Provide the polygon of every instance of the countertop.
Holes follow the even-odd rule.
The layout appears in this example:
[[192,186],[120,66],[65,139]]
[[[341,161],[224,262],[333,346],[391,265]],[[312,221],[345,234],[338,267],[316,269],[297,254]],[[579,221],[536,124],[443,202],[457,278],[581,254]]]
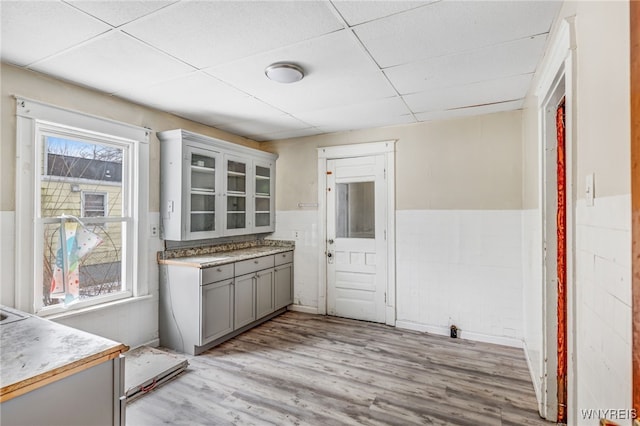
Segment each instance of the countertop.
[[6,311],[18,313],[27,317],[10,323],[0,325],[0,345],[3,349],[0,353],[0,401],[7,400],[105,361],[116,358],[121,353],[127,351],[128,347],[120,343],[69,327],[41,318],[8,308],[2,307]]
[[200,268],[207,268],[259,257],[281,253],[293,250],[294,246],[255,246],[240,249],[225,251],[221,251],[205,254],[181,257],[167,258],[162,258],[160,253],[157,260],[159,264],[184,266]]
[[157,253],[157,260],[160,265],[174,265],[201,268],[207,268],[236,262],[249,259],[281,253],[294,250],[295,245],[294,241],[278,240],[261,239],[250,241],[220,244],[200,247],[183,248],[179,248],[163,251]]

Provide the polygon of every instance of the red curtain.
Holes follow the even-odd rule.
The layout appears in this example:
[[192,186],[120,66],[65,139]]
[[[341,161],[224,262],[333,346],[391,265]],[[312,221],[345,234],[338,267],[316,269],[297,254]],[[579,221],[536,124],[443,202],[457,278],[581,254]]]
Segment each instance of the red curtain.
[[567,354],[566,337],[567,333],[566,322],[566,279],[567,275],[566,266],[566,176],[565,149],[565,102],[563,98],[557,109],[556,116],[557,144],[557,279],[557,313],[558,319],[557,342],[557,353],[558,361],[557,371],[558,423],[566,423],[567,385]]

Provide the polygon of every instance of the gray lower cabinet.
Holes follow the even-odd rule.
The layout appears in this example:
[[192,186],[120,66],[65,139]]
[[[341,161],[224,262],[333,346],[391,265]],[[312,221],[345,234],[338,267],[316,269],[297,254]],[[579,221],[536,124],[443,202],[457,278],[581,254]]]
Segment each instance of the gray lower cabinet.
[[195,355],[283,311],[293,300],[293,250],[273,255],[264,256],[208,268],[170,264],[161,264],[160,297],[160,344],[165,347]]
[[255,274],[256,284],[256,312],[258,318],[269,314],[275,311],[274,302],[274,269],[271,268],[266,270],[260,271]]
[[202,302],[201,319],[201,344],[203,345],[234,331],[234,279],[224,281],[217,282],[201,286],[201,298]]
[[279,309],[293,303],[293,263],[286,263],[288,264],[281,265],[274,268],[274,280],[275,284],[274,293],[274,300],[275,304],[274,309]]
[[234,307],[235,311],[234,318],[234,330],[239,329],[256,320],[255,301],[255,274],[251,273],[235,278],[234,282],[235,288],[235,292]]
[[287,252],[276,254],[274,261],[274,308],[276,310],[289,305],[293,303],[293,251],[287,251]]
[[1,403],[2,425],[28,426],[39,425],[81,426],[92,425],[125,425],[125,414],[124,387],[124,358],[119,357],[103,362],[59,380],[53,380],[54,376],[47,378],[50,383]]

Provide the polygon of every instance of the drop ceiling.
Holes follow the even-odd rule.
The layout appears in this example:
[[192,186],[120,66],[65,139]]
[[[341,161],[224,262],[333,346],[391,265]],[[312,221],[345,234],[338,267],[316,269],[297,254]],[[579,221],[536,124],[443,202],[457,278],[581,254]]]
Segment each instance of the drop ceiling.
[[[560,1],[335,1],[52,1],[1,1],[1,61],[65,80],[259,141],[281,139],[519,109],[545,49],[550,28],[560,8]],[[268,64],[291,60],[306,70],[304,79],[291,85],[269,81],[263,73]]]

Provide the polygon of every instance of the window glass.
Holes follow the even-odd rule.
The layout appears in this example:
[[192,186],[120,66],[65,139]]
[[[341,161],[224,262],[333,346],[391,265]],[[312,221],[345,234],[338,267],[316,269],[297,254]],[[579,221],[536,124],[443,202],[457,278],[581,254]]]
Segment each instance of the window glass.
[[339,238],[375,238],[375,203],[374,182],[357,182],[353,183],[337,183],[336,188],[336,236]]
[[125,201],[129,183],[126,177],[129,148],[101,140],[84,140],[53,134],[45,134],[42,139],[42,173],[39,190],[40,208],[40,220],[42,224],[43,269],[41,289],[42,306],[65,305],[126,291],[125,268],[122,257],[126,244],[123,238],[126,233],[127,218]]

